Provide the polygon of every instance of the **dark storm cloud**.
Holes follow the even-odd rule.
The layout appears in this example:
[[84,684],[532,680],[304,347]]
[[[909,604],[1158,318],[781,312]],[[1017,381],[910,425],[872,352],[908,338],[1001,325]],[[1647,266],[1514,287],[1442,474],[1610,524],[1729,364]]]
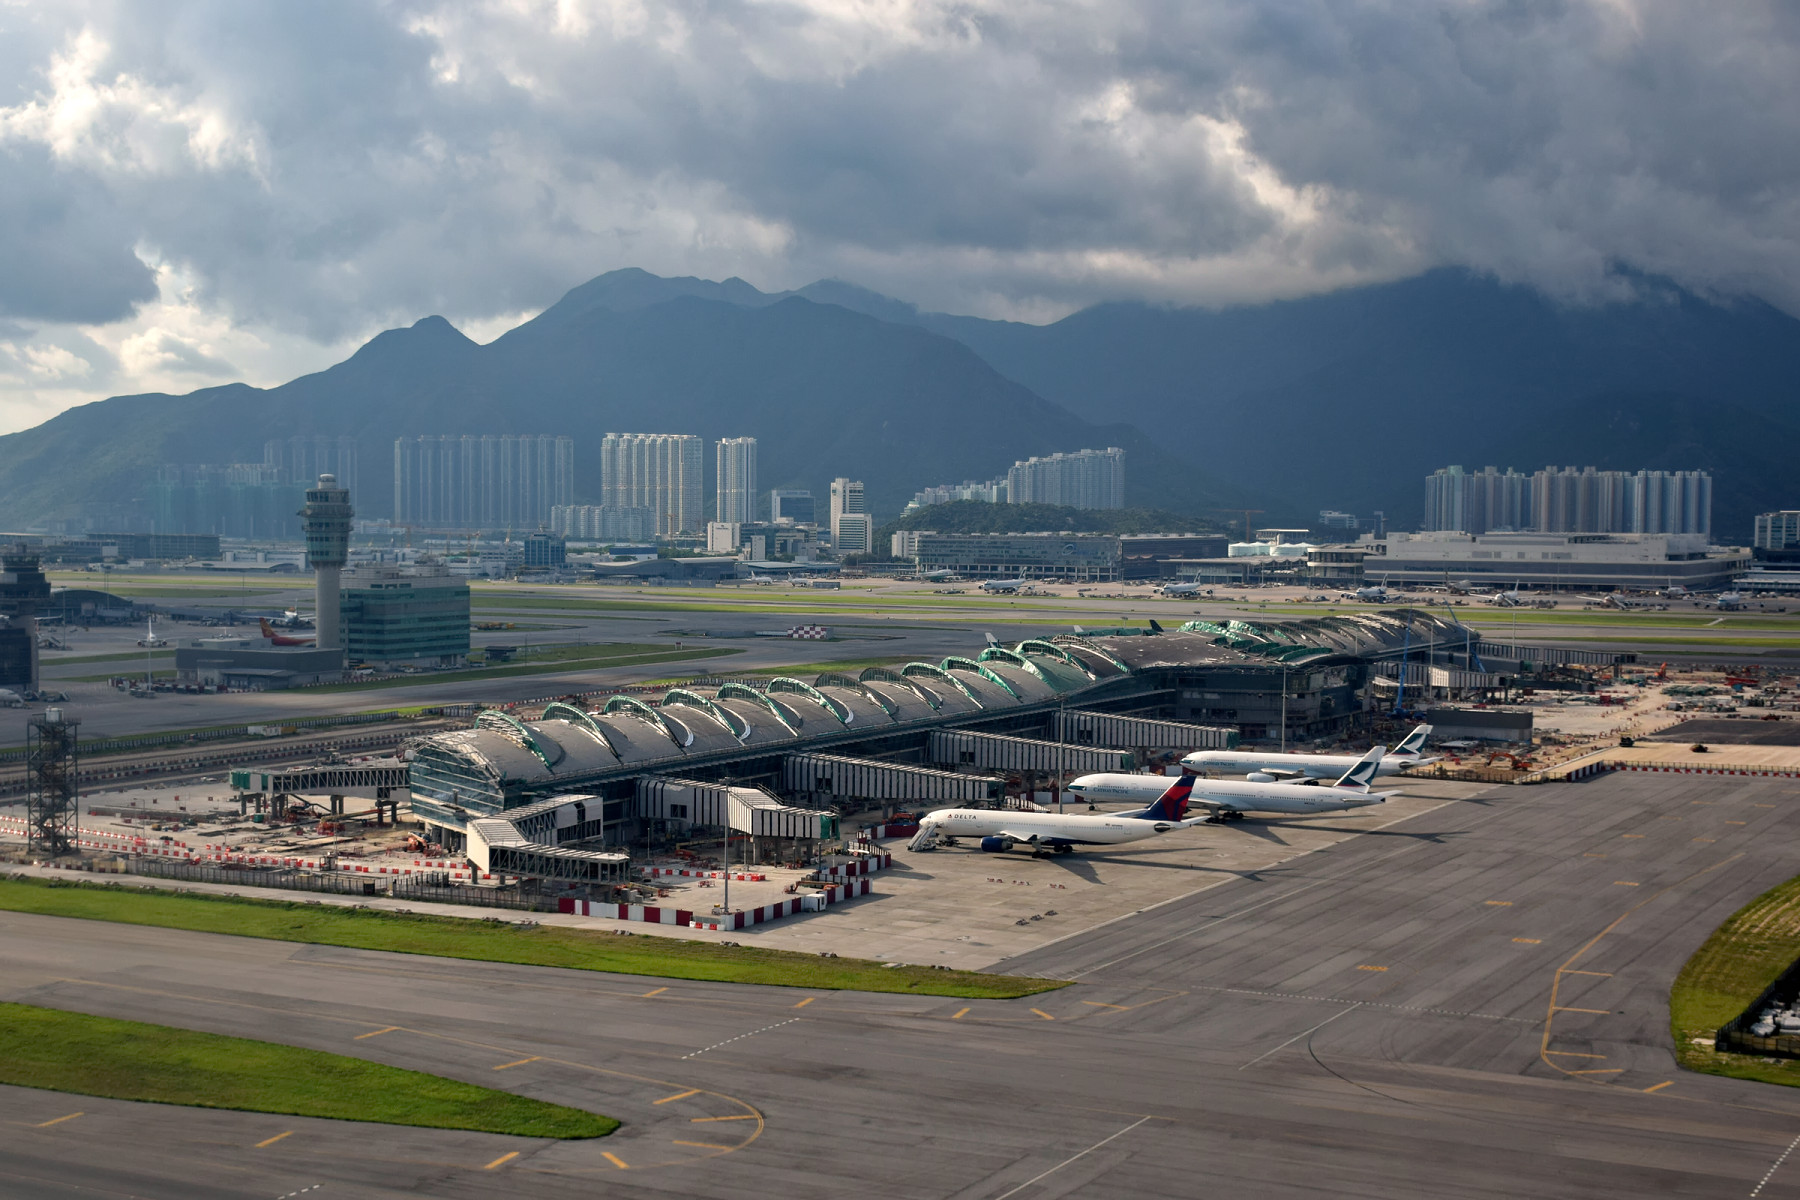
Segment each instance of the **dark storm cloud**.
[[1285,0],[1184,3],[618,2],[556,4],[68,4],[1,14],[0,313],[42,321],[110,321],[148,296],[151,276],[133,254],[189,273],[192,304],[323,340],[434,310],[472,319],[533,308],[587,275],[624,264],[789,285],[835,274],[938,306],[1048,312],[1115,295],[1210,303],[1291,295],[1457,263],[1573,297],[1607,296],[1642,274],[1800,309],[1799,56],[1787,6],[1545,2],[1337,3]]

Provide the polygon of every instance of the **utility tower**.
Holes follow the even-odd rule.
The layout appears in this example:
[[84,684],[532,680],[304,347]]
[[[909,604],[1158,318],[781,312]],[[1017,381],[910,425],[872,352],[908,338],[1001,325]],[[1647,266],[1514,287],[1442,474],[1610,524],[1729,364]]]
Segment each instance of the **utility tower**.
[[77,735],[80,721],[66,718],[61,708],[50,708],[40,715],[30,718],[27,729],[27,851],[53,857],[75,852],[79,803]]
[[353,514],[348,490],[340,487],[334,474],[322,474],[314,487],[307,489],[305,506],[297,513],[302,517],[309,564],[316,573],[316,648],[321,649],[344,649],[340,629],[340,574],[347,561]]

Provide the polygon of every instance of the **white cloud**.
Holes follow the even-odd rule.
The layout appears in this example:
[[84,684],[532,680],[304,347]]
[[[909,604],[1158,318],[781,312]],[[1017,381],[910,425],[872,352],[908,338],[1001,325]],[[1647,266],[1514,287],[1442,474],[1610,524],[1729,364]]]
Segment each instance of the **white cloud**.
[[1215,304],[1293,296],[1457,263],[1578,299],[1617,295],[1645,273],[1718,295],[1752,294],[1800,312],[1800,17],[1784,6],[1697,7],[1668,0],[1571,0],[1533,6],[1486,0],[1110,0],[439,0],[258,6],[234,0],[70,1],[0,6],[0,317],[29,325],[0,364],[0,422],[21,423],[107,391],[183,389],[237,375],[262,385],[326,365],[372,332],[437,311],[484,338],[600,271],[633,264],[662,274],[740,275],[770,289],[839,276],[936,308],[1041,318],[1114,296]]

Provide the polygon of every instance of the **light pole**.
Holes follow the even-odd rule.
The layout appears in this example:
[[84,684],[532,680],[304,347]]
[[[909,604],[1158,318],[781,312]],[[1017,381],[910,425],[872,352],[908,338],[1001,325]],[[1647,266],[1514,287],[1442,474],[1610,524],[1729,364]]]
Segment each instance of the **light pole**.
[[1286,754],[1287,732],[1287,715],[1288,693],[1289,664],[1283,663],[1283,677],[1281,715],[1281,752]]

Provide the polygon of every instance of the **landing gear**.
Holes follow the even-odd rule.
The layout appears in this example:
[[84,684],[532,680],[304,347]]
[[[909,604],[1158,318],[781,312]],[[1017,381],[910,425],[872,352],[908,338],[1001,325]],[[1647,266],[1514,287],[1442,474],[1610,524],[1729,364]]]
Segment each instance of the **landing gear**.
[[1073,846],[1065,845],[1059,845],[1054,848],[1056,854],[1067,854],[1073,852]]

